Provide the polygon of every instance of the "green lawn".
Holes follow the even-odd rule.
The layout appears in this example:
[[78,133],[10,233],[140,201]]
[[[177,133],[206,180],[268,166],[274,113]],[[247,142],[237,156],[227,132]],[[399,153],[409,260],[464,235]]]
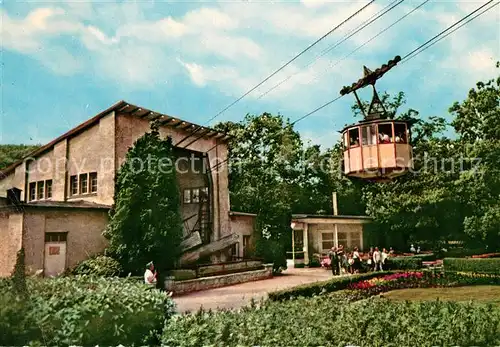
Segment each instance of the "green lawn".
[[396,290],[383,294],[383,297],[393,300],[402,301],[408,300],[417,301],[436,300],[465,302],[471,300],[475,302],[491,302],[500,305],[500,286],[491,286],[485,285],[483,286],[470,286],[446,288],[421,288]]

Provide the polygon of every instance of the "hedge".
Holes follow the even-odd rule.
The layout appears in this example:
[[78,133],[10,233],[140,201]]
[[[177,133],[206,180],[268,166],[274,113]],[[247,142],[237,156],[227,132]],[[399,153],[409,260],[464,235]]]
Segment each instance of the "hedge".
[[432,253],[428,253],[424,254],[416,254],[410,257],[414,258],[418,258],[422,260],[423,261],[435,261],[437,258],[436,254]]
[[387,269],[394,270],[415,270],[423,268],[422,262],[423,262],[422,256],[406,256],[404,257],[390,257],[386,259],[386,264]]
[[86,276],[76,276],[51,279],[27,279],[29,299],[20,300],[6,281],[0,283],[3,290],[0,294],[0,331],[9,331],[9,335],[0,334],[0,345],[27,345],[31,343],[40,343],[44,345],[134,345],[157,344],[161,330],[166,320],[174,314],[174,302],[165,293],[149,288],[143,284],[116,278],[94,278]]
[[486,259],[476,258],[444,258],[443,263],[445,272],[467,272],[500,275],[500,258],[490,258]]
[[442,251],[438,253],[439,258],[461,258],[468,257],[473,255],[477,255],[487,253],[487,250],[483,248],[470,249],[466,248],[454,248],[446,251],[446,252]]
[[437,301],[425,302],[396,302],[378,298],[374,298],[353,302],[363,298],[361,291],[346,291],[346,296],[342,291],[326,295],[283,302],[269,302],[235,311],[212,311],[176,316],[168,322],[163,333],[162,345],[183,347],[198,346],[368,346],[378,347],[415,346],[427,347],[438,346],[498,346],[500,342],[500,308],[470,303],[461,303]]
[[339,277],[335,277],[330,280],[301,285],[286,289],[275,291],[268,294],[269,299],[272,301],[282,301],[300,297],[310,297],[321,294],[328,293],[348,288],[347,287],[352,283],[362,280],[367,280],[372,278],[394,273],[394,271],[385,271],[381,272],[374,272],[363,274],[352,275]]

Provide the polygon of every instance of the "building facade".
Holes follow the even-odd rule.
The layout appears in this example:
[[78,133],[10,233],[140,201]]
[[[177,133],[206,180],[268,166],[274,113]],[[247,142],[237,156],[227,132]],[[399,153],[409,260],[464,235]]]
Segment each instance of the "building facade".
[[[238,236],[230,246],[223,249],[214,249],[210,256],[211,261],[226,260],[230,255],[242,256],[244,234],[252,233],[253,222],[241,223],[236,215],[231,216],[228,185],[227,149],[228,135],[188,122],[121,101],[32,153],[29,157],[6,168],[0,175],[0,194],[4,201],[0,208],[0,276],[9,275],[15,262],[15,253],[23,246],[25,250],[26,264],[34,270],[44,269],[46,275],[56,274],[93,254],[102,252],[106,245],[102,233],[108,221],[108,210],[113,205],[116,175],[133,143],[150,130],[150,122],[157,119],[161,125],[159,131],[162,138],[170,136],[175,146],[175,162],[181,199],[181,210],[184,221],[184,235],[186,239],[196,235],[194,246],[206,245],[233,234]],[[12,193],[9,199],[7,192],[10,188]]]
[[292,230],[292,254],[294,263],[302,263],[309,264],[310,260],[315,256],[319,258],[328,254],[332,247],[344,246],[347,250],[351,250],[357,246],[361,251],[364,247],[363,234],[364,225],[370,222],[372,218],[365,216],[319,215],[293,215],[291,224]]

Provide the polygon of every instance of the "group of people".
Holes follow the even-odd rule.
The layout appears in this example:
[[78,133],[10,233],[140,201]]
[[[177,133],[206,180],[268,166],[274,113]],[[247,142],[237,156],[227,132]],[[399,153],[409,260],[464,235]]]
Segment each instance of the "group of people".
[[346,252],[342,244],[337,247],[332,247],[328,255],[330,259],[331,270],[333,275],[340,275],[346,273],[355,274],[364,271],[383,271],[386,263],[386,259],[395,253],[392,247],[387,251],[386,247],[380,251],[378,247],[370,247],[370,250],[365,258],[360,255],[358,247],[354,247],[353,252]]
[[[394,141],[393,140],[389,135],[382,132],[378,134],[378,143],[381,144],[387,144],[395,142],[398,143],[404,143],[406,142],[404,136],[404,134],[400,133],[395,136]],[[359,146],[359,136],[355,136],[357,137],[351,137],[350,140],[350,146],[353,147]],[[376,135],[373,135],[373,143],[371,144],[375,144]],[[363,141],[363,145],[365,145],[367,140],[365,138]]]

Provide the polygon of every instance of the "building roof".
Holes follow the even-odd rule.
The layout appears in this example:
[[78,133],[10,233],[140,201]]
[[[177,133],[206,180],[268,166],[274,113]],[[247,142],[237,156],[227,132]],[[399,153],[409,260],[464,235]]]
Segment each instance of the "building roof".
[[26,203],[23,202],[19,204],[15,205],[4,205],[0,207],[0,210],[5,209],[9,209],[24,210],[34,208],[50,208],[73,209],[80,209],[103,210],[108,210],[112,207],[109,205],[99,204],[85,201],[81,200],[75,201],[41,201]]
[[295,220],[306,219],[333,219],[331,220],[340,219],[347,219],[360,220],[358,219],[367,220],[372,220],[373,218],[369,216],[363,216],[341,215],[323,215],[297,214],[293,214],[291,218]]
[[145,119],[152,121],[158,119],[162,125],[171,127],[186,131],[196,131],[196,135],[192,136],[196,139],[201,136],[211,138],[215,138],[226,141],[231,137],[222,132],[210,128],[185,121],[175,117],[164,114],[142,107],[134,105],[123,100],[121,100],[88,120],[43,146],[30,153],[22,159],[3,169],[0,173],[4,175],[8,175],[27,158],[38,156],[53,148],[55,144],[65,139],[78,134],[99,122],[101,118],[114,111],[123,114],[130,115]]

